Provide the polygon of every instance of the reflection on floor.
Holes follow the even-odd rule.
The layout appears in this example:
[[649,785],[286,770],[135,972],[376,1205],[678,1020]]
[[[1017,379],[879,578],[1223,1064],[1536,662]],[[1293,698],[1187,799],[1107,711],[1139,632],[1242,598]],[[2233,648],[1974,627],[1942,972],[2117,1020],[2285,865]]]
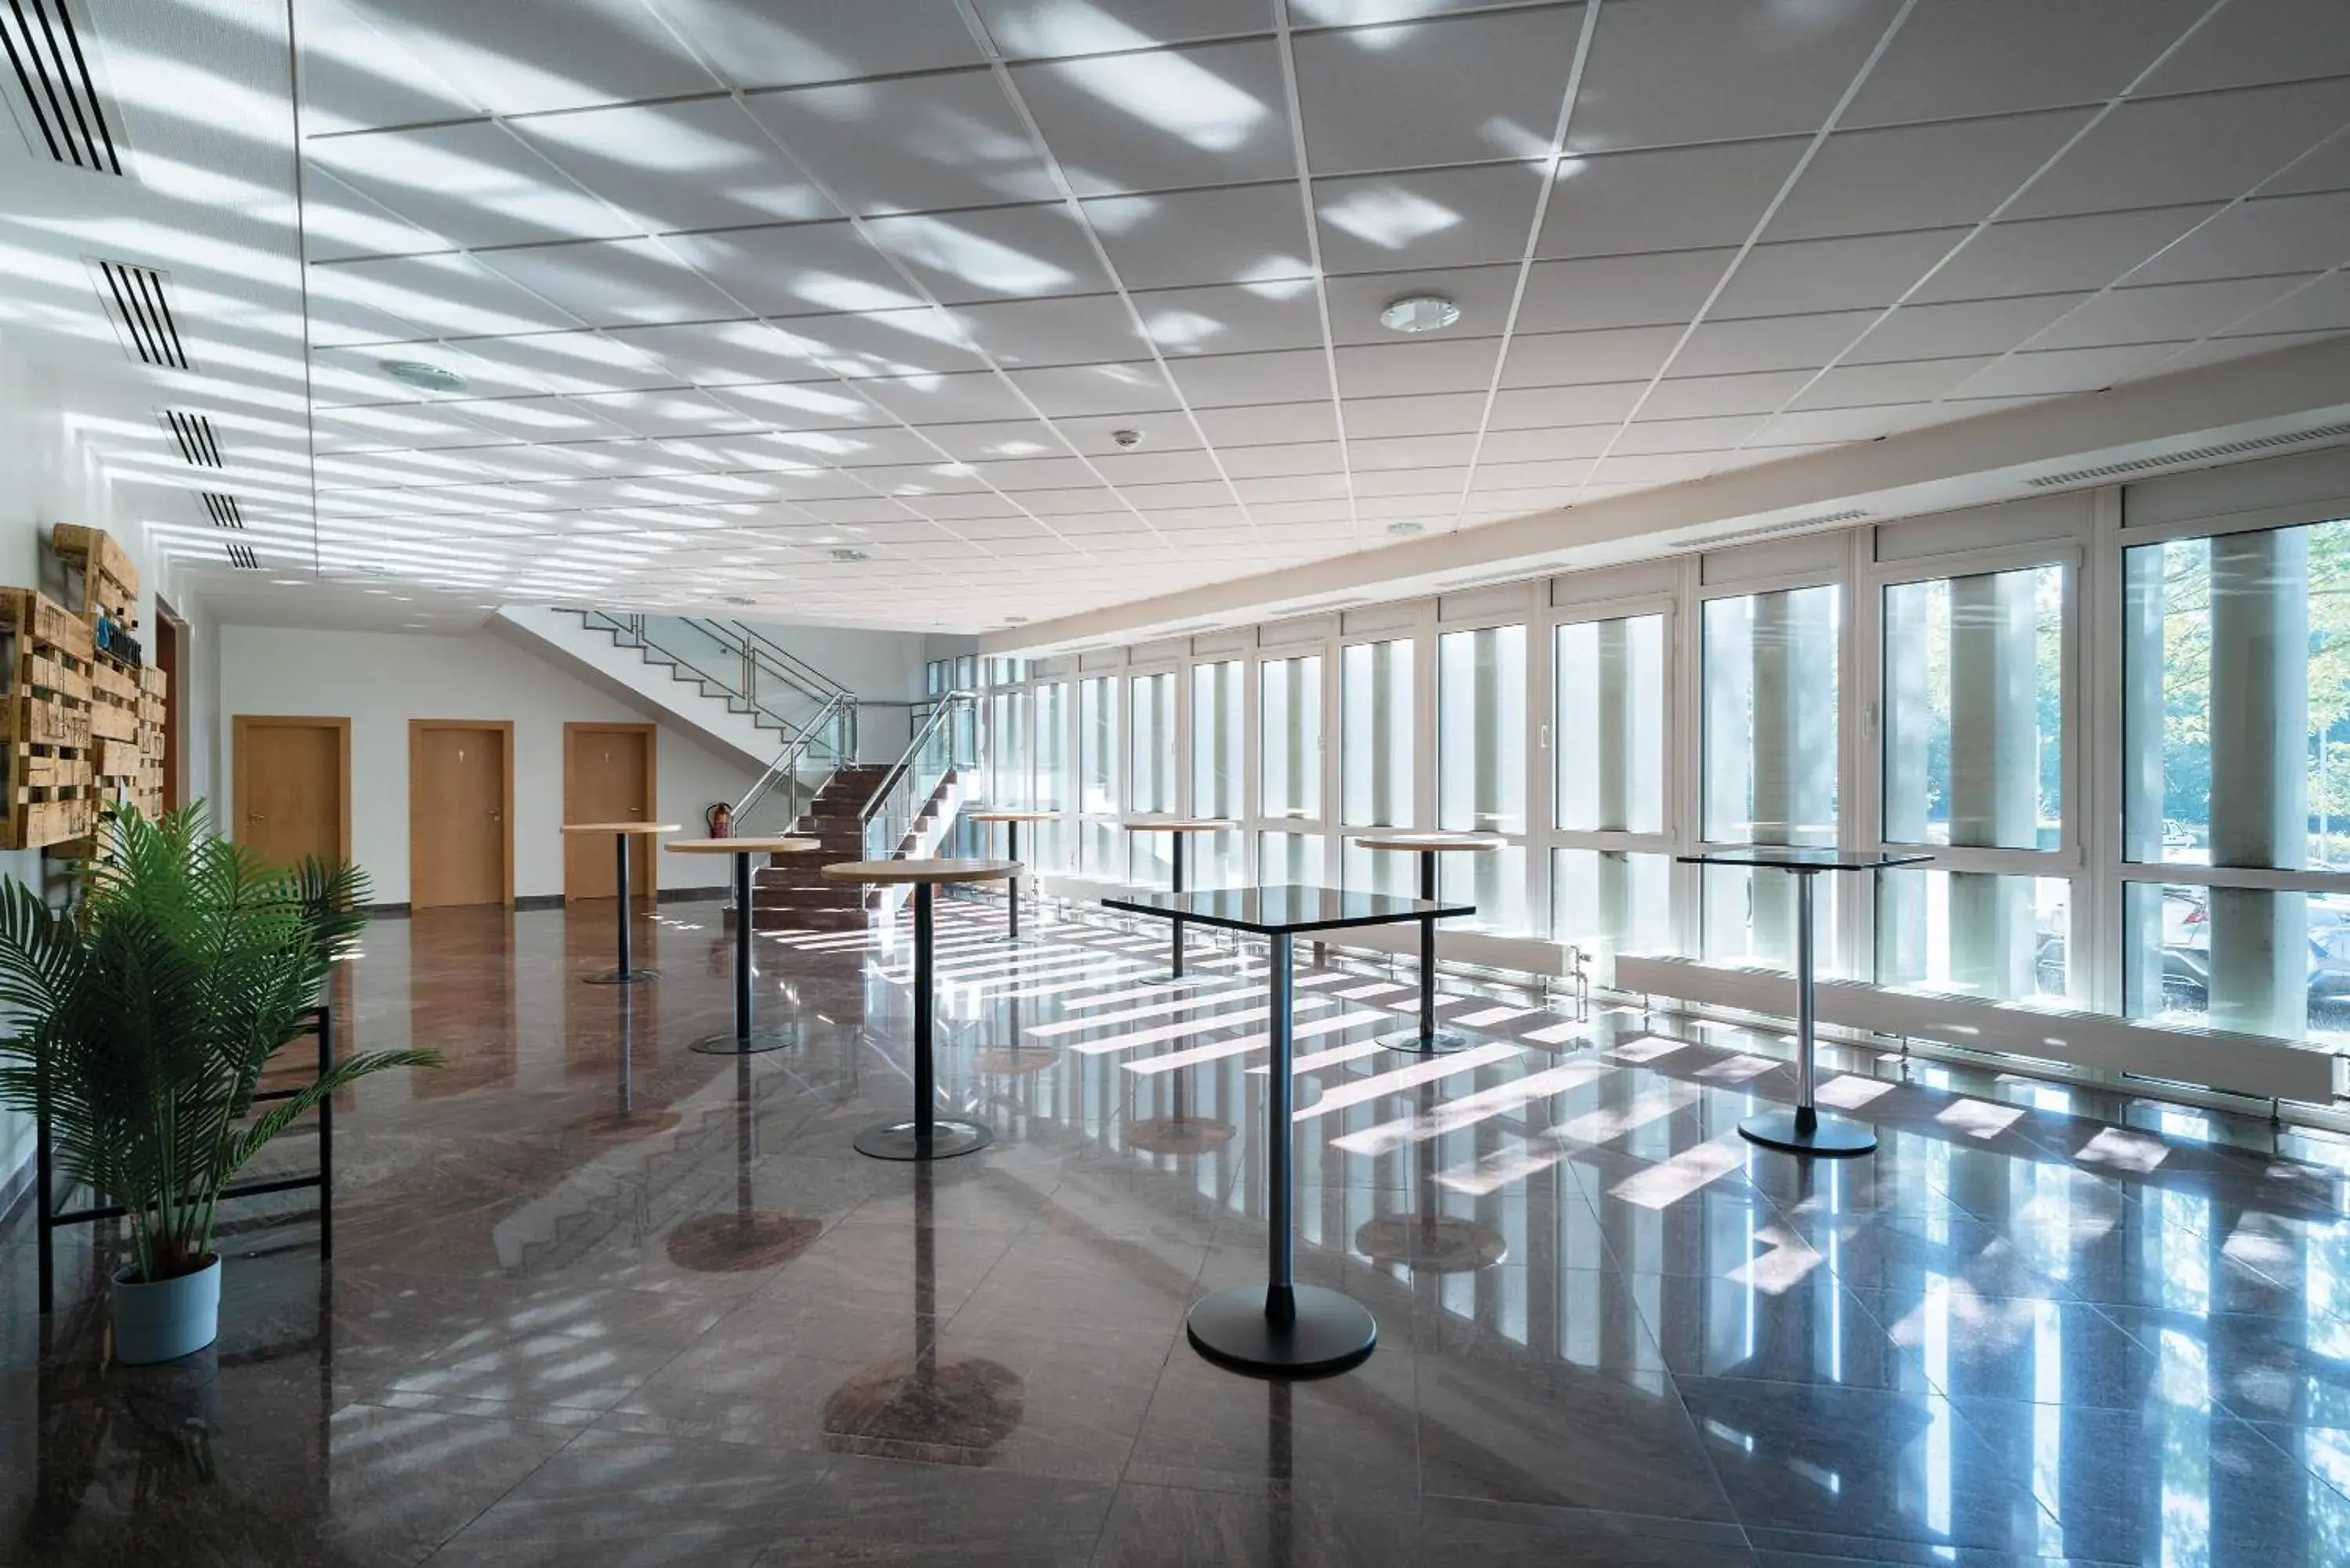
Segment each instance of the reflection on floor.
[[435,1044],[453,1064],[439,1080],[375,1079],[345,1106],[337,1260],[323,1277],[298,1214],[260,1214],[232,1236],[224,1340],[167,1368],[104,1367],[88,1282],[109,1261],[77,1235],[63,1255],[79,1304],[42,1334],[24,1223],[0,1241],[0,1562],[578,1563],[2013,1563],[2342,1564],[2350,1543],[2350,1239],[2334,1145],[2296,1137],[2286,1159],[2230,1147],[2239,1130],[2198,1114],[1877,1058],[1836,1057],[1821,1094],[1884,1130],[1876,1158],[1808,1167],[1742,1144],[1735,1121],[1792,1090],[1780,1042],[1617,1012],[1581,1023],[1506,991],[1444,1002],[1476,1049],[1424,1064],[1367,1044],[1414,1001],[1408,981],[1350,966],[1299,975],[1299,1271],[1371,1306],[1382,1342],[1363,1368],[1324,1383],[1256,1383],[1203,1365],[1180,1336],[1189,1302],[1261,1270],[1264,1066],[1258,951],[1201,943],[1197,973],[1166,980],[1163,931],[1058,922],[1008,948],[996,906],[951,902],[941,914],[941,1099],[995,1128],[993,1147],[932,1170],[858,1158],[851,1133],[908,1101],[909,959],[904,930],[762,937],[761,1008],[800,1027],[797,1048],[739,1060],[686,1052],[729,1019],[728,944],[713,907],[665,911],[644,940],[663,978],[632,996],[577,982],[609,961],[610,916],[449,912],[378,925],[338,990],[348,1045]]

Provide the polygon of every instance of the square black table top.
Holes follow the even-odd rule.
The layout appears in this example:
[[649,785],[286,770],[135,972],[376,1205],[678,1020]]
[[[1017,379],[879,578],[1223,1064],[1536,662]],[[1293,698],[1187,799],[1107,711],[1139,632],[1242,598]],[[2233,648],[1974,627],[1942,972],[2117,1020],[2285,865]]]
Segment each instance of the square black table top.
[[1440,919],[1475,913],[1472,904],[1299,886],[1274,886],[1170,893],[1143,892],[1102,899],[1105,908],[1263,934],[1306,931]]
[[1751,846],[1676,857],[1680,863],[1731,867],[1764,867],[1797,871],[1864,871],[1923,864],[1935,858],[1930,853],[1856,851],[1823,847]]

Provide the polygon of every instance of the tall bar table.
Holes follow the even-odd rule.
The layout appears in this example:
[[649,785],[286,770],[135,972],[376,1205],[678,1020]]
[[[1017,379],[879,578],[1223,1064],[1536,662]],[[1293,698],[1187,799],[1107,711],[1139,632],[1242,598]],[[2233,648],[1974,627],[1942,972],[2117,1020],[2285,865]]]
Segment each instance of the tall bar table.
[[1815,1053],[1814,881],[1821,873],[1866,872],[1924,864],[1934,857],[1925,854],[1858,852],[1823,848],[1754,846],[1677,857],[1680,863],[1709,867],[1773,869],[1792,875],[1797,887],[1795,949],[1797,1104],[1791,1109],[1762,1112],[1739,1124],[1741,1136],[1759,1145],[1797,1154],[1848,1158],[1874,1152],[1877,1140],[1871,1126],[1818,1114],[1814,1101]]
[[951,857],[846,861],[823,867],[822,874],[827,880],[883,885],[911,884],[914,910],[914,1018],[913,1068],[915,1108],[913,1118],[877,1124],[857,1134],[853,1147],[868,1157],[894,1160],[931,1160],[971,1153],[993,1142],[993,1130],[979,1122],[936,1116],[933,1059],[933,888],[943,884],[1011,879],[1023,869],[1015,861]]
[[[1005,858],[1017,863],[1020,859],[1020,833],[1022,825],[1056,820],[1061,814],[1053,811],[1000,808],[980,808],[963,811],[964,819],[982,824],[1003,824],[1006,831]],[[1021,940],[1020,921],[1020,877],[1016,875],[1009,880],[1007,890],[1007,929],[1001,940],[1016,943]]]
[[1235,1370],[1292,1378],[1341,1373],[1366,1360],[1377,1345],[1377,1324],[1368,1311],[1343,1292],[1296,1283],[1294,1275],[1294,1176],[1293,940],[1296,934],[1470,914],[1474,909],[1392,896],[1290,886],[1180,893],[1139,893],[1103,900],[1106,907],[1132,913],[1211,925],[1267,937],[1270,1059],[1266,1111],[1268,1263],[1266,1282],[1222,1290],[1194,1303],[1186,1322],[1191,1343],[1205,1358]]
[[586,978],[586,984],[625,984],[658,979],[657,970],[634,968],[631,956],[631,917],[630,867],[633,837],[680,832],[679,825],[629,822],[565,824],[561,830],[567,835],[609,834],[615,837],[617,857],[616,885],[618,909],[618,938],[617,968]]
[[[1171,873],[1171,893],[1181,896],[1185,891],[1186,847],[1190,836],[1234,829],[1240,825],[1230,820],[1163,816],[1128,818],[1119,825],[1130,833],[1156,833],[1170,835]],[[1171,978],[1184,978],[1184,916],[1172,916]]]
[[754,1029],[753,978],[754,974],[753,938],[754,920],[751,859],[754,855],[812,853],[823,847],[817,839],[791,837],[730,837],[726,838],[673,840],[664,846],[671,853],[704,855],[723,854],[733,856],[733,888],[736,909],[734,968],[735,1026],[732,1034],[712,1034],[693,1042],[690,1049],[709,1054],[749,1054],[798,1044],[798,1034]]
[[[1498,835],[1461,832],[1382,832],[1355,836],[1352,842],[1367,850],[1417,854],[1419,859],[1419,898],[1430,902],[1438,899],[1438,857],[1444,854],[1481,854],[1497,852],[1507,842]],[[1438,1029],[1435,1013],[1437,961],[1435,918],[1420,921],[1420,990],[1418,1027],[1378,1035],[1377,1043],[1389,1049],[1426,1055],[1459,1051],[1472,1043],[1467,1036]]]

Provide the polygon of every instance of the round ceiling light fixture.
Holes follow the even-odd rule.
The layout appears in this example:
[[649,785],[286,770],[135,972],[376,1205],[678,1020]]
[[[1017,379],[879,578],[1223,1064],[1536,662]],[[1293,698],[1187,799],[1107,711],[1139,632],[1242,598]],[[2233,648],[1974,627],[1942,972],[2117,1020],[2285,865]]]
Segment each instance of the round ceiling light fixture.
[[1388,524],[1386,531],[1391,535],[1401,536],[1410,536],[1419,535],[1424,532],[1424,526],[1417,522],[1399,521]]
[[847,563],[861,562],[869,558],[866,551],[852,547],[837,547],[830,551],[831,558],[837,562]]
[[1110,434],[1114,444],[1121,449],[1131,449],[1139,445],[1144,439],[1142,431],[1127,428],[1115,430]]
[[403,359],[386,359],[379,361],[379,367],[385,374],[407,385],[429,391],[453,392],[465,390],[467,383],[463,377],[442,367],[421,361]]
[[1391,330],[1409,334],[1431,332],[1451,327],[1461,318],[1461,308],[1452,298],[1438,295],[1417,295],[1404,296],[1390,302],[1380,313],[1380,322]]

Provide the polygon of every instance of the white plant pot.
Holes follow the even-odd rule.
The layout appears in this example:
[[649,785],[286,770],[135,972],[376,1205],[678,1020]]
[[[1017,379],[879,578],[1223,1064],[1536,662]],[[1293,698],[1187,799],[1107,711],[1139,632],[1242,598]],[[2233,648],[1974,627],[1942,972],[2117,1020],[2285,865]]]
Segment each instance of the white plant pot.
[[114,1357],[120,1364],[142,1365],[173,1360],[203,1349],[216,1338],[222,1269],[217,1254],[205,1267],[192,1273],[151,1283],[133,1281],[134,1264],[115,1272],[113,1303]]

